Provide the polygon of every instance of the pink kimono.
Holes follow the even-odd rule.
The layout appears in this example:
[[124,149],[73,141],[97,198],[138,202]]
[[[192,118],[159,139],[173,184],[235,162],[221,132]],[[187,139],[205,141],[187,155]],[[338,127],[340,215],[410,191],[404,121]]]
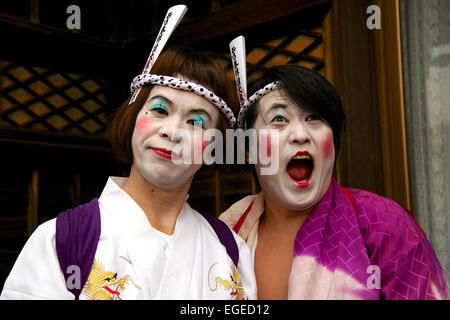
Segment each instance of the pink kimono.
[[[341,188],[332,177],[329,189],[307,218],[295,237],[293,262],[289,279],[288,299],[449,299],[449,288],[445,274],[433,249],[423,232],[410,214],[394,201],[364,190]],[[253,251],[257,237],[259,219],[265,208],[263,192],[259,194],[248,196],[231,206],[220,218],[236,231],[245,240]]]

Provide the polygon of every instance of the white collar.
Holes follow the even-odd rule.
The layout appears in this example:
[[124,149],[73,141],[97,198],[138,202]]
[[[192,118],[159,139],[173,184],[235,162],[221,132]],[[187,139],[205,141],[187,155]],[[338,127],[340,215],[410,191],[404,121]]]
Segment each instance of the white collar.
[[[128,193],[122,189],[128,179],[127,177],[122,177],[110,176],[99,198],[99,205],[104,208],[108,214],[111,214],[115,220],[125,222],[125,225],[132,226],[140,225],[142,231],[151,229],[158,233],[159,231],[152,227],[145,213],[142,209]],[[190,195],[187,194],[182,208],[177,219],[177,225],[181,216],[186,214],[186,212],[193,210],[186,201]]]
[[[108,179],[106,184],[99,199],[100,202],[102,198],[105,198],[108,194],[115,193],[121,194],[125,197],[128,197],[132,199],[126,192],[122,189],[129,177],[110,176]],[[189,197],[189,193],[185,196],[185,200],[186,202]]]

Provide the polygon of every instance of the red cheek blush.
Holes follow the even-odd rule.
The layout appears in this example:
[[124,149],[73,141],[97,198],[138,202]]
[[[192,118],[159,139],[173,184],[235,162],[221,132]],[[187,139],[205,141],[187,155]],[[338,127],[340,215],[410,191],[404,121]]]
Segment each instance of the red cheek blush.
[[265,151],[265,155],[269,158],[271,157],[272,149],[271,140],[271,136],[266,134],[261,133],[260,138],[259,136],[260,147],[263,148],[260,152],[261,155],[261,151]]
[[214,140],[210,138],[210,140],[202,134],[201,136],[195,137],[194,138],[194,144],[197,146],[201,146],[202,154],[206,148],[209,144],[214,142]]
[[205,141],[203,141],[203,137],[201,136],[194,136],[193,139],[193,151],[194,153],[192,159],[193,159],[195,164],[201,164],[202,162],[203,156],[203,152],[207,145]]
[[268,133],[264,132],[260,132],[258,140],[259,142],[258,148],[259,148],[258,152],[258,156],[262,163],[266,164],[273,163],[279,155],[279,142],[278,133],[270,131]]
[[206,147],[207,145],[207,142],[203,140],[201,136],[195,137],[195,135],[192,141],[193,141],[194,149],[196,150],[200,150],[200,147],[202,152]]
[[138,120],[136,124],[136,130],[140,133],[142,133],[149,129],[151,125],[151,122],[150,118],[144,116],[139,119]]
[[272,149],[272,144],[271,137],[269,134],[266,138],[266,153],[268,157],[271,157]]
[[327,133],[323,141],[322,140],[322,145],[321,149],[323,154],[326,159],[330,158],[332,155],[334,150],[333,137],[332,133],[331,131]]
[[211,142],[204,140],[202,140],[202,153],[203,153],[205,149],[209,144]]

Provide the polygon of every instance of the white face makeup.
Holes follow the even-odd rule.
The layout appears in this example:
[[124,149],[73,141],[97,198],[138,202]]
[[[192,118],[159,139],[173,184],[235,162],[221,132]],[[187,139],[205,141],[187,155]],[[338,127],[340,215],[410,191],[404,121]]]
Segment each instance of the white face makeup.
[[332,131],[328,124],[318,116],[295,106],[291,101],[282,95],[281,91],[277,90],[267,94],[259,100],[259,112],[253,128],[257,130],[262,129],[278,129],[279,141],[271,141],[272,146],[279,142],[279,171],[274,175],[260,175],[261,164],[255,165],[261,187],[266,195],[275,200],[277,204],[289,210],[306,210],[318,203],[328,189],[332,174],[335,156]]
[[[147,100],[137,117],[132,139],[132,144],[134,160],[133,165],[146,180],[154,185],[169,189],[182,186],[189,182],[194,175],[200,168],[202,164],[194,164],[194,145],[203,149],[208,145],[202,141],[201,135],[194,136],[194,126],[201,126],[205,130],[216,127],[219,114],[218,108],[197,94],[162,86],[154,86],[151,91]],[[180,150],[190,150],[192,162],[188,163],[173,161],[184,156]],[[180,137],[177,133],[181,130],[188,135]]]

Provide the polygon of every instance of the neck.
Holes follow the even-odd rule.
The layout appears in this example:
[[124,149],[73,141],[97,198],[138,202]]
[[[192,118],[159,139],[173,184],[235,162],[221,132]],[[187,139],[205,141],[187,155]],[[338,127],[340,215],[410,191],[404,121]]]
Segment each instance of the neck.
[[192,178],[185,184],[179,187],[171,189],[162,188],[152,184],[145,179],[134,166],[132,166],[129,178],[122,189],[130,195],[145,213],[152,227],[166,234],[173,234],[178,216],[184,205],[186,197],[192,181]]
[[292,210],[283,206],[284,205],[277,203],[276,199],[272,199],[265,194],[265,211],[261,223],[265,226],[270,228],[274,230],[280,230],[286,234],[291,234],[295,236],[298,231],[309,214],[313,209],[313,207],[308,209],[299,211],[297,210]]

